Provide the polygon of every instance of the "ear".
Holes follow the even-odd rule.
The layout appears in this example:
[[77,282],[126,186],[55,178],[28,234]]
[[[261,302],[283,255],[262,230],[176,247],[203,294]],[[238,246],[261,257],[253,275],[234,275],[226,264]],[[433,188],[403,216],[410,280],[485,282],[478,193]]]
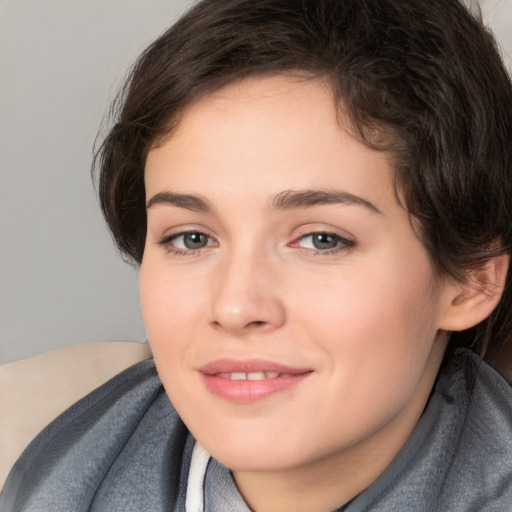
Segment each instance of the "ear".
[[447,331],[461,331],[472,327],[485,319],[491,313],[498,303],[502,295],[505,284],[509,263],[509,255],[501,255],[488,260],[483,267],[470,272],[464,283],[455,282],[447,283],[443,295],[438,328]]

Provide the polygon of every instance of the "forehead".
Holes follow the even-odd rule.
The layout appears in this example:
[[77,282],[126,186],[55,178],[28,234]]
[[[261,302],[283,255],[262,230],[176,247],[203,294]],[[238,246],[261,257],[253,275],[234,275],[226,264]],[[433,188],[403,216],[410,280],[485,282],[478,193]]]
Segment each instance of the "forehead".
[[368,194],[373,195],[372,203],[382,203],[378,210],[386,210],[385,202],[395,203],[388,155],[384,152],[373,150],[356,140],[346,128],[346,123],[335,103],[333,92],[327,80],[284,76],[254,77],[231,84],[199,100],[186,110],[174,132],[163,144],[150,151],[146,165],[146,186],[148,198],[166,189],[180,188],[179,192],[193,192],[206,189],[209,194],[230,191],[231,195],[268,196],[292,189],[339,189],[364,198]]
[[[230,140],[245,138],[247,141],[258,138],[263,143],[265,133],[270,136],[269,127],[285,129],[292,141],[300,131],[313,142],[310,135],[318,128],[339,130],[337,110],[332,89],[329,82],[320,78],[280,75],[254,76],[233,82],[201,98],[190,105],[179,118],[179,122],[172,136],[172,144],[177,146],[191,137],[213,138],[217,134],[223,134],[236,125],[237,130],[230,133]],[[308,134],[304,129],[305,118],[310,129]]]

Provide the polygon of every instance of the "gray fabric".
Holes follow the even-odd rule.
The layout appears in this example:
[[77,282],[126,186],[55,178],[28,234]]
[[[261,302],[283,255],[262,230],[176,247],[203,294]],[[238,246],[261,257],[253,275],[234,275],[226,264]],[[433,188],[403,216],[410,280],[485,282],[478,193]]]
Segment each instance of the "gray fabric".
[[446,372],[441,375],[425,412],[408,442],[395,460],[381,477],[346,508],[346,512],[359,512],[370,510],[377,512],[417,511],[476,512],[512,512],[512,391],[510,386],[501,376],[471,353],[466,352],[463,359],[459,360],[460,370],[454,373]]
[[132,512],[173,510],[176,503],[183,450],[188,433],[165,394],[155,370],[153,361],[145,361],[124,372],[69,409],[38,436],[26,450],[9,475],[0,498],[0,512],[98,512],[115,511]]
[[238,492],[230,471],[216,460],[212,458],[207,468],[205,481],[204,502],[206,511],[239,512],[250,512],[250,510],[241,496]]
[[[152,361],[146,361],[126,371],[75,405],[40,434],[24,453],[13,469],[0,496],[0,512],[64,512],[88,511],[95,512],[184,511],[188,470],[194,441],[172,407],[160,383]],[[406,445],[383,475],[370,487],[341,509],[345,512],[373,511],[378,512],[512,512],[512,390],[505,380],[470,352],[462,352],[457,371],[443,371],[421,419]],[[213,460],[207,468],[204,493],[207,512],[240,512],[248,510],[237,490],[229,470]]]

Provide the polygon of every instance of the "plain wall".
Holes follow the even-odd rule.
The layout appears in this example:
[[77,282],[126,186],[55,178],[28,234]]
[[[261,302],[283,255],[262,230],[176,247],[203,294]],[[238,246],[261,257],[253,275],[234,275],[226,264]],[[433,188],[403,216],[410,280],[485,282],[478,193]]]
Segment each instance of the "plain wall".
[[145,340],[145,332],[139,308],[137,271],[121,261],[114,248],[100,213],[96,195],[90,177],[93,143],[104,114],[126,71],[142,49],[175,20],[191,2],[185,0],[0,0],[0,309],[0,364],[76,343],[115,340]]
[[501,49],[504,61],[511,73],[512,71],[512,0],[479,0],[484,21],[489,28],[491,28],[497,39]]
[[[104,114],[125,72],[141,50],[169,25],[191,0],[0,0],[0,343],[0,364],[68,345],[92,341],[145,340],[145,332],[139,309],[137,271],[124,264],[116,253],[102,219],[89,173],[94,139]],[[512,0],[481,0],[484,17],[494,28],[502,43],[508,65],[512,63]]]

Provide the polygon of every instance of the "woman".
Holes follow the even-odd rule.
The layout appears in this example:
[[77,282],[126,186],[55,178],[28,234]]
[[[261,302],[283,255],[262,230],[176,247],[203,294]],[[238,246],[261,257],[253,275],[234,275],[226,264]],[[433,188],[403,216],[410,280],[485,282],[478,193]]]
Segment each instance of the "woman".
[[0,499],[1,510],[146,510],[457,511],[512,510],[511,441],[512,396],[509,384],[480,357],[496,362],[509,348],[512,329],[509,259],[511,249],[512,89],[491,37],[457,0],[314,0],[212,0],[200,2],[142,54],[127,83],[116,122],[98,154],[101,209],[121,251],[139,265],[142,309],[155,360],[134,366],[75,405],[38,436],[14,467]]

